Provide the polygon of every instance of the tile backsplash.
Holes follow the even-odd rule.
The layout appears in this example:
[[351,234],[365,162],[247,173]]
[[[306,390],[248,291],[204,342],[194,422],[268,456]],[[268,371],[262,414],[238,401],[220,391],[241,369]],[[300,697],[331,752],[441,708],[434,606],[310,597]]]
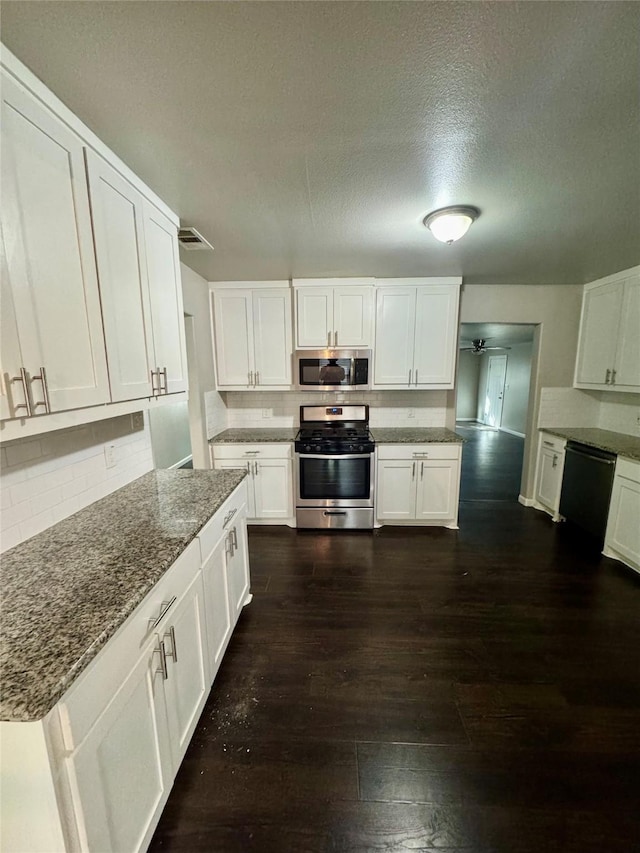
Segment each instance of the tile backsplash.
[[596,427],[626,434],[636,435],[640,434],[640,395],[605,391],[587,391],[571,388],[554,388],[541,388],[538,426],[577,427]]
[[333,405],[339,403],[364,403],[370,405],[370,422],[372,426],[428,426],[441,427],[445,425],[447,393],[438,391],[385,391],[381,392],[273,392],[227,392],[222,394],[226,407],[226,422],[213,432],[208,421],[208,430],[210,437],[225,428],[252,427],[296,427],[299,423],[300,405]]
[[151,443],[147,420],[139,415],[126,415],[91,424],[53,432],[36,437],[8,442],[0,450],[0,494],[2,500],[0,518],[0,550],[4,551],[40,532],[153,469]]

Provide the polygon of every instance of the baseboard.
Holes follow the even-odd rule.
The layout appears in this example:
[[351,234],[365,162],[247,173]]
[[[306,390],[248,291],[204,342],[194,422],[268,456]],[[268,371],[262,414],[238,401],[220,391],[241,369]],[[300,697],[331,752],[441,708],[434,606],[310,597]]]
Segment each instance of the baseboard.
[[526,437],[525,434],[505,427],[500,426],[499,430],[507,433],[524,439]]
[[473,423],[478,422],[476,418],[456,418],[456,422],[469,422]]
[[520,494],[518,497],[518,502],[524,506],[529,507],[533,506],[534,504],[534,499],[532,498],[528,498]]

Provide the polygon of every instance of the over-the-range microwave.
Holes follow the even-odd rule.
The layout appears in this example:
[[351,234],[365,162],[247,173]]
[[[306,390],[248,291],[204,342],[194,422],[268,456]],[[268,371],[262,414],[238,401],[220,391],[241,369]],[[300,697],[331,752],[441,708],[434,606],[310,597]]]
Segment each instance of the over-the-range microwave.
[[344,390],[366,390],[370,389],[371,350],[334,348],[319,350],[296,350],[294,357],[294,382],[297,390],[314,390],[321,391]]

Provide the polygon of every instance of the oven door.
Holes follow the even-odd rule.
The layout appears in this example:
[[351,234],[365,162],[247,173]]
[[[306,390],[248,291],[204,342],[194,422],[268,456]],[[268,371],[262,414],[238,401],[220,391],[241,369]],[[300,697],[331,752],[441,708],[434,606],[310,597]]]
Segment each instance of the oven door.
[[373,507],[374,473],[374,453],[361,454],[329,455],[297,454],[296,507]]

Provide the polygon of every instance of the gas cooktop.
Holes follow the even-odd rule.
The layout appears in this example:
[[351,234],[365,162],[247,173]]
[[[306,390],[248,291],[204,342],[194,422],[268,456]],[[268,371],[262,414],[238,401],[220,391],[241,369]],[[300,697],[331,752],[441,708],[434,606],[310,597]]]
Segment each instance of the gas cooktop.
[[331,406],[327,407],[311,406],[301,406],[301,426],[295,441],[295,450],[299,453],[319,453],[325,455],[353,453],[373,453],[375,446],[368,428],[368,406]]

